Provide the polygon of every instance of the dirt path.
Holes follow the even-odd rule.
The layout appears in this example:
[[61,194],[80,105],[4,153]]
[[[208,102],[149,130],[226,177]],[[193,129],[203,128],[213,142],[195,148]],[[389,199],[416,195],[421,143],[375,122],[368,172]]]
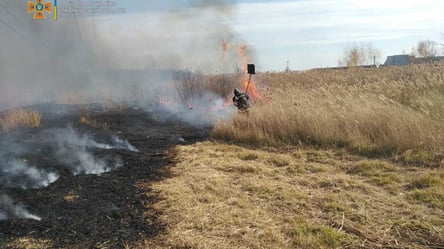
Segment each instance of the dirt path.
[[[0,222],[0,248],[18,247],[20,238],[30,238],[40,241],[50,241],[49,246],[56,248],[64,247],[77,248],[122,248],[126,242],[137,240],[140,236],[148,237],[153,236],[162,231],[163,224],[158,223],[156,211],[150,212],[150,204],[155,202],[155,195],[148,196],[144,195],[134,186],[138,183],[145,183],[162,179],[169,176],[162,172],[163,166],[173,163],[166,158],[166,151],[177,143],[191,143],[206,138],[209,133],[209,129],[198,129],[176,122],[156,122],[151,115],[133,111],[125,113],[94,113],[88,118],[96,120],[97,128],[79,124],[79,114],[67,116],[57,116],[43,121],[43,128],[64,127],[69,123],[82,133],[88,134],[99,140],[105,140],[112,135],[116,135],[127,140],[138,149],[140,153],[115,149],[93,151],[94,155],[111,156],[118,156],[124,165],[117,170],[99,175],[82,175],[62,174],[58,180],[45,188],[28,190],[23,190],[15,188],[4,188],[0,191],[17,201],[24,204],[28,210],[38,215],[43,220],[11,219]],[[15,134],[29,139],[36,130],[28,131]],[[42,154],[40,159],[35,157],[33,161],[40,161],[51,164]],[[33,141],[37,147],[39,141]],[[58,167],[53,163],[52,167]]]

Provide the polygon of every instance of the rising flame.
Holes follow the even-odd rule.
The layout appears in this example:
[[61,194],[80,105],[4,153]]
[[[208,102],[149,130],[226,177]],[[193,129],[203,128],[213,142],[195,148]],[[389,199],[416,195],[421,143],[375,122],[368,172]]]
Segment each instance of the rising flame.
[[157,103],[162,106],[168,106],[170,104],[169,101],[161,96],[159,96],[157,100]]
[[231,49],[231,47],[230,43],[226,41],[222,41],[222,50],[223,54],[222,57],[222,61],[226,61],[225,60],[227,52]]
[[249,95],[252,100],[261,100],[262,98],[256,83],[253,74],[251,77],[248,73],[247,65],[249,62],[248,54],[247,51],[248,45],[241,45],[238,49],[239,54],[241,61],[242,66],[243,64],[244,75],[245,73],[245,78],[241,86],[242,91],[245,92]]
[[[260,94],[256,83],[252,77],[249,84],[249,76],[245,76],[247,77],[244,81],[241,88],[242,88],[243,91],[249,95],[251,99],[256,100],[261,100],[262,98],[261,94]],[[247,88],[248,86],[248,90]]]

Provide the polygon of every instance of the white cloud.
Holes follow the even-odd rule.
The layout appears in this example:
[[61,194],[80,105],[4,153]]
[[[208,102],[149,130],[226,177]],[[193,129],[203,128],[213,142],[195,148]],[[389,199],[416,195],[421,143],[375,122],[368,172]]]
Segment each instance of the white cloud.
[[278,2],[260,3],[244,3],[239,5],[238,18],[232,22],[238,32],[261,38],[253,41],[257,47],[262,48],[273,46],[277,47],[281,46],[309,44],[314,42],[327,43],[350,42],[350,39],[358,40],[382,40],[410,36],[414,33],[419,35],[423,34],[428,35],[433,32],[437,32],[444,24],[442,16],[444,9],[444,1],[381,1],[377,0],[368,1],[335,0],[329,1],[313,1]]
[[[387,55],[409,49],[421,39],[439,39],[444,26],[444,0],[393,0],[389,1],[383,0],[362,1],[358,0],[302,0],[300,1],[285,1],[254,2],[237,4],[233,15],[215,16],[215,12],[198,9],[184,9],[172,15],[168,12],[151,12],[96,17],[98,36],[110,41],[111,46],[116,48],[115,53],[127,54],[136,53],[131,59],[137,62],[132,65],[141,65],[151,57],[155,57],[166,49],[170,57],[169,62],[177,59],[174,54],[182,53],[181,57],[185,58],[178,66],[186,66],[195,59],[197,64],[206,64],[206,60],[200,61],[199,57],[208,57],[208,62],[220,55],[218,42],[227,37],[218,37],[219,31],[215,32],[215,24],[219,30],[224,27],[231,28],[257,50],[260,58],[267,54],[266,67],[275,69],[275,61],[286,60],[283,56],[292,57],[320,58],[329,55],[330,66],[337,61],[337,57],[345,45],[354,42],[372,42]],[[327,55],[326,47],[336,50]],[[304,68],[312,66],[314,61],[308,65],[299,67]],[[201,51],[195,52],[197,46]],[[394,45],[396,40],[399,45]]]

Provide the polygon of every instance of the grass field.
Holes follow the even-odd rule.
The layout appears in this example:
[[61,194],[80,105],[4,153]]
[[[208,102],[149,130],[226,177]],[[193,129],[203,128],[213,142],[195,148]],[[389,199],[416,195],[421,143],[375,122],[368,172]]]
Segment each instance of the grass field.
[[376,69],[326,70],[301,72],[271,73],[260,75],[258,80],[270,88],[263,94],[270,100],[258,104],[251,110],[250,115],[239,115],[230,123],[225,122],[218,124],[214,132],[214,138],[251,144],[274,145],[284,144],[345,147],[352,151],[368,155],[390,155],[411,150],[415,151],[442,152],[444,145],[444,63],[435,66],[425,65],[417,65]]
[[129,248],[404,248],[442,248],[444,244],[444,221],[444,168],[424,168],[400,166],[385,160],[368,159],[364,157],[351,155],[343,150],[319,150],[290,148],[278,150],[274,148],[251,149],[217,142],[204,142],[188,146],[177,146],[177,165],[171,168],[172,177],[162,182],[139,188],[160,194],[161,199],[154,207],[162,214],[161,221],[167,225],[167,232],[156,239],[130,244]]
[[155,207],[162,214],[161,221],[167,225],[167,231],[157,238],[128,244],[128,248],[444,248],[444,170],[443,166],[444,136],[444,65],[434,66],[419,65],[404,67],[372,69],[334,70],[261,74],[258,80],[268,88],[263,93],[265,101],[255,103],[249,114],[236,116],[232,122],[220,122],[213,131],[215,141],[177,147],[176,165],[170,168],[171,178],[153,185],[139,187],[143,190],[153,190],[162,197]]
[[[155,236],[127,242],[125,248],[388,248],[444,248],[444,64],[371,69],[329,70],[258,74],[257,79],[262,88],[263,101],[252,103],[253,107],[248,114],[240,114],[228,122],[220,122],[214,127],[211,140],[187,145],[177,145],[166,154],[173,163],[164,169],[170,176],[154,182],[139,181],[136,186],[144,195],[155,198],[155,203],[147,203],[146,223],[154,222],[148,218],[158,214],[158,221],[165,229]],[[52,248],[51,241],[25,237],[8,244],[14,248]],[[80,120],[85,124],[97,124],[87,114]]]

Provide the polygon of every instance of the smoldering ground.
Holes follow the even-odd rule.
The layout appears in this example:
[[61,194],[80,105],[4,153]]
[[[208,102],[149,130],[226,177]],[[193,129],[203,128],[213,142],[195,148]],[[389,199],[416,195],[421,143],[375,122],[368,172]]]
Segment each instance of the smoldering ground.
[[0,196],[0,221],[8,219],[10,217],[29,219],[31,219],[39,221],[42,219],[41,218],[37,216],[32,214],[23,207],[22,205],[14,203],[14,202],[9,196],[2,194]]
[[[140,151],[126,140],[115,135],[110,136],[106,141],[98,142],[88,135],[80,133],[70,126],[64,128],[56,128],[41,130],[29,137],[25,137],[21,134],[15,133],[4,135],[0,143],[0,190],[11,189],[36,189],[46,187],[57,180],[61,176],[84,174],[92,174],[99,175],[117,169],[123,165],[122,160],[118,157],[112,154],[112,150],[124,150],[136,153]],[[23,207],[12,208],[15,206],[11,198],[4,195],[0,201],[0,215],[4,220],[8,217],[25,218],[32,218],[33,216],[24,216],[25,210]],[[111,150],[108,154],[105,152]]]
[[[235,48],[227,52],[223,44],[243,43],[242,39],[229,25],[229,19],[234,16],[235,6],[232,2],[220,1],[189,1],[176,5],[158,12],[142,13],[127,13],[119,15],[60,14],[57,23],[50,20],[34,20],[31,14],[26,14],[26,1],[7,0],[0,2],[0,110],[24,105],[45,104],[51,105],[61,103],[66,104],[120,102],[155,113],[159,120],[170,117],[200,126],[213,124],[217,119],[230,117],[234,113],[232,108],[226,108],[224,96],[211,91],[204,90],[183,101],[173,72],[184,69],[206,72],[231,72],[239,62],[239,56]],[[125,149],[136,152],[137,148],[133,148],[122,138],[99,142],[68,127],[41,131],[29,138],[6,133],[0,143],[0,189],[14,189],[45,188],[64,175],[87,174],[101,174],[119,168],[123,162],[111,153],[103,153],[97,156],[96,150],[106,150]],[[28,218],[33,216],[19,215],[25,207],[3,194],[0,218],[11,217]],[[68,5],[68,1],[59,1],[59,11]],[[14,212],[16,206],[20,212]]]

